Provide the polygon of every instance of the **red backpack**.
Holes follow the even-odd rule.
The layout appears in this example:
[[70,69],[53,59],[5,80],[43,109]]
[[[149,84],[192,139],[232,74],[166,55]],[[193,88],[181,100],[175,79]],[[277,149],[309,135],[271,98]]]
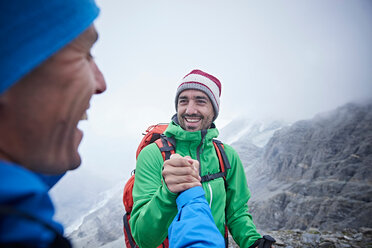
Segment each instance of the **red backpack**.
[[[136,156],[136,160],[139,154],[145,146],[155,142],[160,150],[162,154],[164,161],[170,158],[171,154],[175,154],[175,141],[171,138],[167,137],[163,134],[169,124],[157,124],[149,127],[143,135],[144,136],[139,145],[137,149]],[[132,193],[135,177],[134,170],[131,177],[127,182],[124,188],[123,198],[123,202],[126,212],[123,217],[124,227],[123,229],[125,238],[125,243],[127,248],[134,248],[138,247],[133,238],[129,224],[129,221],[133,205],[133,198]],[[224,150],[223,144],[218,140],[214,139],[213,142],[219,161],[220,167],[220,172],[218,173],[203,176],[201,182],[206,182],[223,176],[225,183],[225,188],[227,187],[226,174],[227,174],[226,170],[231,168],[228,160]],[[158,248],[168,248],[169,246],[168,237],[163,242]],[[225,226],[225,232],[226,248],[228,243],[227,241],[228,231],[227,226]]]

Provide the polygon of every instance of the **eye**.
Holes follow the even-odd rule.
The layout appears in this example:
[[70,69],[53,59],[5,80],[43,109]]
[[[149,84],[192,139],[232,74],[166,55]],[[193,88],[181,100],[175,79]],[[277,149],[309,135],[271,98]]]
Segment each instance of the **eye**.
[[181,104],[186,104],[187,103],[187,99],[183,98],[179,98],[179,99],[178,103]]
[[199,99],[198,98],[197,103],[201,105],[206,104],[206,100],[203,99]]

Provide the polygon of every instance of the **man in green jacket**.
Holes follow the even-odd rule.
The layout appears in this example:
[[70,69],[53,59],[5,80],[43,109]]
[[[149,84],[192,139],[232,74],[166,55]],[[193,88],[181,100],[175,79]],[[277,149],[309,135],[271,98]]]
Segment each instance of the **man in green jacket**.
[[[250,195],[244,170],[242,163],[237,153],[231,146],[224,144],[224,149],[231,166],[227,171],[226,186],[223,177],[201,183],[201,177],[214,174],[220,172],[219,160],[214,147],[212,139],[217,137],[219,133],[213,122],[217,118],[219,111],[219,100],[221,92],[221,83],[216,77],[199,70],[194,70],[183,78],[177,90],[175,101],[177,114],[173,116],[172,120],[164,134],[175,140],[176,153],[182,156],[174,156],[165,162],[159,149],[155,143],[149,145],[142,150],[137,159],[136,172],[136,178],[133,191],[134,204],[130,221],[131,230],[135,240],[139,247],[158,247],[167,236],[168,228],[177,213],[176,199],[179,193],[196,186],[202,185],[216,225],[221,234],[225,236],[225,224],[227,220],[227,226],[234,239],[240,247],[254,247],[262,236],[257,232],[251,216],[248,211],[248,202]],[[199,174],[194,168],[190,162],[190,158],[199,164]]]

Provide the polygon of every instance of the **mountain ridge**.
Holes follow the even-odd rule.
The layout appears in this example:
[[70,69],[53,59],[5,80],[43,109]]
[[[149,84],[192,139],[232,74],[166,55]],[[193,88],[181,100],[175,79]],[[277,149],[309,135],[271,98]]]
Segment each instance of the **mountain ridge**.
[[[295,122],[294,124],[276,131],[250,167],[247,178],[250,189],[253,193],[250,204],[252,213],[258,226],[263,229],[297,229],[305,230],[309,225],[324,230],[338,230],[344,228],[372,227],[372,222],[368,216],[372,216],[372,174],[371,170],[372,158],[372,104],[362,105],[350,103],[329,112],[317,115],[312,119]],[[270,197],[265,198],[261,196],[270,193]]]

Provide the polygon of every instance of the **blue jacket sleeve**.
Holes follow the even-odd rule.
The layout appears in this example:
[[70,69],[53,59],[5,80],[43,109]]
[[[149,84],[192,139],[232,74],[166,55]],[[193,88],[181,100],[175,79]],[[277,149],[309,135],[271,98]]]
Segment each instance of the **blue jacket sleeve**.
[[191,247],[195,248],[214,247],[225,247],[225,241],[215,224],[210,208],[205,198],[205,193],[202,187],[198,186],[187,190],[183,192],[178,196],[177,200],[178,213],[168,229],[168,235],[170,247],[175,248]]

